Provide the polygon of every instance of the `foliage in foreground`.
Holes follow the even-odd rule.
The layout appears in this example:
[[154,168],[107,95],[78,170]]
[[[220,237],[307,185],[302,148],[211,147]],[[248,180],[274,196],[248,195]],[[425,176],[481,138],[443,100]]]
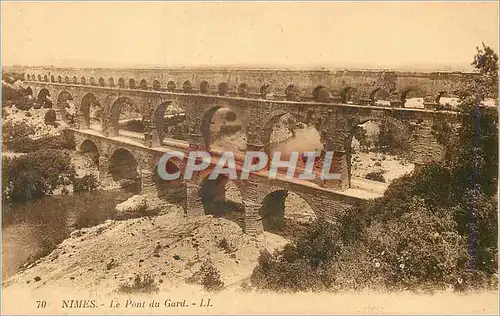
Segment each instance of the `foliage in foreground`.
[[485,97],[498,97],[498,58],[489,47],[482,46],[473,63],[482,74],[467,86],[463,94],[458,128],[451,134],[452,128],[441,128],[446,134],[439,138],[446,140],[447,158],[443,163],[428,165],[391,183],[384,196],[356,209],[347,211],[337,224],[319,221],[310,226],[298,241],[273,254],[262,253],[252,275],[252,285],[262,289],[295,291],[312,290],[362,289],[366,288],[430,290],[452,287],[457,290],[498,286],[495,278],[498,267],[498,218],[496,189],[498,181],[498,114],[496,109],[481,108],[476,105]]

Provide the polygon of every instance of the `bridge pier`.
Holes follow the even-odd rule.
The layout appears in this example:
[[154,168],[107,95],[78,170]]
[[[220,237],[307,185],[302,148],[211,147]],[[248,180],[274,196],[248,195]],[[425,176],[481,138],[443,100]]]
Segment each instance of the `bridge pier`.
[[185,209],[186,215],[191,216],[197,216],[204,215],[204,209],[202,201],[200,194],[200,185],[191,181],[186,181],[186,204]]
[[264,232],[263,224],[262,222],[262,218],[260,214],[261,207],[262,207],[261,203],[256,203],[252,201],[244,200],[243,202],[245,209],[244,230],[246,234],[250,235],[255,236],[259,235]]
[[108,158],[104,156],[100,156],[99,159],[98,169],[99,173],[99,180],[101,184],[106,185],[111,183],[112,182],[112,178],[109,172],[109,160]]

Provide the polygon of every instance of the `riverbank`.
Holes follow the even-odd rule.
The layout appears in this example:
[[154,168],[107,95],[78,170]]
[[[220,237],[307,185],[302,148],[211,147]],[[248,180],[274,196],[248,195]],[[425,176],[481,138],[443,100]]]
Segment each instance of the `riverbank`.
[[[71,237],[59,244],[53,252],[7,280],[3,284],[5,288],[31,290],[53,286],[94,291],[101,293],[111,294],[119,288],[120,284],[126,283],[136,274],[152,274],[161,292],[186,283],[185,279],[190,277],[199,270],[204,261],[210,259],[220,271],[222,279],[227,286],[239,286],[240,282],[249,276],[256,264],[261,249],[273,250],[285,244],[286,240],[279,236],[267,233],[256,238],[244,234],[242,228],[235,223],[221,218],[214,218],[210,215],[197,217],[186,217],[179,206],[170,205],[161,215],[120,221],[109,220],[100,225],[71,232]],[[223,239],[227,241],[227,246],[220,246]]]
[[[358,292],[340,293],[308,293],[286,294],[250,292],[243,290],[241,284],[247,280],[256,264],[261,249],[271,250],[281,248],[286,242],[284,238],[268,233],[255,237],[247,236],[236,223],[212,216],[186,217],[179,206],[169,205],[161,215],[119,221],[109,220],[97,226],[76,230],[49,255],[36,261],[33,265],[4,281],[3,287],[4,305],[4,313],[10,309],[19,312],[35,312],[35,300],[46,300],[51,305],[44,312],[61,312],[61,300],[66,299],[96,299],[101,305],[97,312],[130,313],[166,312],[172,313],[290,313],[300,311],[306,313],[350,313],[393,314],[397,313],[498,314],[497,292],[470,292],[465,294],[442,292],[431,294]],[[188,284],[189,279],[199,270],[203,262],[209,259],[219,271],[226,288],[219,293],[207,293],[198,284]],[[152,275],[159,292],[145,295],[120,293],[120,285],[128,283],[136,275]],[[108,308],[111,300],[124,302],[131,298],[137,301],[161,300],[162,306],[156,309],[142,308]],[[203,298],[211,298],[213,307],[167,308],[162,304],[166,299],[198,302]],[[15,297],[33,298],[33,301],[22,304]],[[70,313],[90,313],[84,309],[71,309]],[[221,245],[224,238],[228,246]]]

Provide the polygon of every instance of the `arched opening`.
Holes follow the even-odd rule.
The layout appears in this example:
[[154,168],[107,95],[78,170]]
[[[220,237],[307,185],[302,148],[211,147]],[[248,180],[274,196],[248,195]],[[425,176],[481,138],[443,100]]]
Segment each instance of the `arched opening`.
[[144,79],[143,78],[140,82],[140,89],[145,90],[149,89],[148,88],[148,85],[146,80]]
[[241,97],[248,97],[249,93],[249,85],[245,83],[243,83],[238,86],[238,95]]
[[44,75],[44,81],[47,82],[48,82],[48,76],[46,75]]
[[225,82],[220,82],[218,86],[218,93],[220,96],[224,96],[228,94],[229,92],[229,87],[227,83]]
[[92,162],[97,169],[98,169],[99,161],[99,152],[98,148],[94,142],[88,139],[87,139],[82,142],[82,143],[79,148],[79,152],[85,156],[88,160],[92,161]]
[[356,97],[356,89],[352,87],[346,87],[342,89],[341,94],[341,102],[344,104],[354,104],[357,98]]
[[51,108],[52,106],[52,102],[49,97],[51,97],[49,90],[42,88],[38,93],[35,108],[39,108],[42,107],[47,108]]
[[142,116],[140,110],[135,107],[131,99],[125,97],[121,97],[113,103],[111,108],[110,119],[108,130],[109,136],[118,136],[119,134],[120,127],[124,128],[124,125],[135,124],[130,122],[135,122],[139,121],[143,129],[134,131],[142,134],[144,126],[142,122]]
[[412,171],[415,166],[409,162],[411,156],[412,131],[407,122],[401,121],[390,117],[386,117],[382,119],[370,120],[362,121],[350,131],[347,139],[345,145],[348,164],[348,174],[351,181],[351,188],[360,189],[375,192],[382,194],[386,188],[386,184],[397,178]]
[[74,104],[72,95],[68,92],[67,91],[63,91],[58,94],[56,106],[64,116],[65,121],[67,120],[71,121],[75,119],[76,113],[76,109]]
[[29,96],[31,99],[33,96],[33,91],[31,87],[27,87],[27,88],[22,90],[22,95],[25,96]]
[[78,80],[76,76],[73,76],[73,84],[77,84],[78,82]]
[[300,232],[300,226],[307,224],[313,221],[317,218],[315,212],[308,202],[299,195],[289,190],[279,190],[269,193],[264,199],[260,211],[263,226],[265,231],[282,235],[288,237],[296,237]]
[[105,86],[105,82],[104,78],[100,77],[98,81],[99,85],[99,86],[103,87]]
[[134,79],[130,79],[129,82],[129,87],[130,89],[134,89],[136,88],[136,84]]
[[167,84],[167,90],[172,92],[176,90],[176,85],[174,81],[169,81]]
[[118,87],[121,88],[125,88],[125,81],[124,79],[120,77],[118,80]]
[[209,94],[210,87],[208,82],[206,81],[202,81],[200,84],[200,93],[203,94]]
[[83,85],[87,84],[86,83],[86,79],[83,75],[80,79],[80,83]]
[[[271,158],[274,152],[281,152],[281,160],[288,159],[291,151],[297,151],[300,153],[308,151],[314,151],[321,154],[324,147],[322,143],[320,134],[316,128],[312,126],[309,126],[298,120],[297,117],[290,113],[283,112],[279,112],[271,116],[271,117],[265,124],[263,130],[262,140],[264,144],[264,150]],[[299,160],[299,168],[303,161]]]
[[262,99],[274,99],[274,96],[272,90],[273,90],[271,85],[269,84],[265,84],[261,86],[259,92],[260,90],[260,95]]
[[437,105],[446,108],[453,109],[457,108],[460,103],[460,98],[456,97],[455,97],[451,94],[445,91],[441,91],[436,98],[436,101],[435,101]]
[[62,83],[62,77],[59,75],[57,79],[58,84],[59,83]]
[[191,82],[188,80],[186,80],[183,84],[183,91],[186,93],[192,92],[193,89],[192,86]]
[[89,81],[90,85],[95,86],[96,84],[95,79],[92,77],[90,77]]
[[209,176],[205,177],[201,184],[199,192],[204,209],[204,214],[211,214],[217,217],[222,217],[235,222],[243,228],[245,219],[244,212],[244,207],[242,203],[242,199],[241,194],[237,186],[224,175],[218,175],[217,179],[209,179]]
[[321,86],[321,85],[314,88],[312,93],[313,99],[315,102],[319,102],[326,103],[330,101],[331,95],[328,89],[324,86]]
[[38,81],[42,81],[42,78],[40,74],[38,76]]
[[300,93],[299,88],[292,84],[289,84],[285,90],[285,92],[286,100],[291,101],[300,101]]
[[187,127],[185,123],[185,110],[178,105],[180,104],[175,101],[170,100],[164,102],[160,104],[156,110],[154,121],[155,126],[161,145],[166,135],[175,139],[188,140],[185,136]]
[[115,85],[114,80],[112,77],[108,79],[108,86],[110,87],[114,87]]
[[423,94],[417,89],[413,88],[409,88],[404,90],[401,94],[401,102],[404,107],[420,108],[424,108],[424,101]]
[[53,75],[51,75],[50,78],[50,82],[55,83],[55,79]]
[[69,77],[67,76],[65,76],[64,80],[64,84],[65,82],[66,84],[70,83]]
[[241,151],[246,150],[246,133],[244,129],[244,125],[233,110],[227,107],[215,106],[206,112],[202,118],[201,127],[201,132],[204,139],[205,149],[209,149],[213,147],[222,148]]
[[109,160],[109,164],[108,171],[112,177],[113,181],[120,183],[122,187],[135,187],[137,184],[138,176],[137,167],[138,165],[136,160],[132,153],[128,149],[119,148],[113,152]]
[[[171,203],[181,203],[185,200],[186,196],[185,188],[185,184],[182,179],[182,174],[178,179],[172,180],[165,180],[160,177],[158,171],[158,165],[156,165],[153,172],[153,181],[155,184],[157,195],[160,199],[167,201]],[[180,170],[179,166],[183,163],[175,158],[172,158],[167,161],[165,168],[165,171],[169,174],[173,174],[179,172]]]
[[371,105],[388,106],[392,105],[391,104],[389,99],[390,95],[387,91],[380,88],[377,88],[371,92],[369,96]]
[[34,81],[36,80],[36,78],[34,74],[31,75],[31,80]]
[[98,130],[102,130],[102,125],[103,109],[94,94],[88,92],[82,99],[80,107],[80,111],[82,112],[83,117],[82,128],[88,128]]
[[153,90],[158,91],[162,90],[161,89],[161,85],[159,81],[158,80],[154,80],[153,83]]

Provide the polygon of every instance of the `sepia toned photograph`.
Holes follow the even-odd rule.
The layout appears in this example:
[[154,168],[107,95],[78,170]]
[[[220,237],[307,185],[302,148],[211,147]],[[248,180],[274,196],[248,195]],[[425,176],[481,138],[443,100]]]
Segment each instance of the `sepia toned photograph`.
[[2,72],[2,201],[1,205],[2,263],[1,314],[74,315],[260,314],[329,315],[499,315],[498,268],[498,103],[499,2],[495,1],[355,1],[307,2],[123,1],[1,1]]

